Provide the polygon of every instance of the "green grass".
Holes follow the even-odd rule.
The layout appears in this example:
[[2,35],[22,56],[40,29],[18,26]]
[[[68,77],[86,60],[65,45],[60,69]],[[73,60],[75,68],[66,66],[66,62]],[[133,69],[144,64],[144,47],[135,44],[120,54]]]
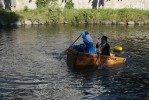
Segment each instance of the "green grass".
[[[40,21],[47,21],[51,23],[62,23],[67,22],[72,24],[87,23],[91,23],[98,22],[98,23],[102,21],[115,21],[119,22],[121,21],[125,22],[132,21],[138,22],[136,21],[149,22],[149,10],[131,9],[63,9],[57,8],[53,9],[43,8],[38,9],[40,8],[34,10],[30,10],[26,9],[22,11],[16,12],[16,16],[17,15],[19,20],[23,20]],[[1,18],[6,20],[8,18],[10,21],[8,22],[12,22],[11,21],[10,16],[13,16],[13,14],[11,14],[4,18]],[[0,11],[0,19],[2,15]],[[14,22],[14,19],[13,20]]]

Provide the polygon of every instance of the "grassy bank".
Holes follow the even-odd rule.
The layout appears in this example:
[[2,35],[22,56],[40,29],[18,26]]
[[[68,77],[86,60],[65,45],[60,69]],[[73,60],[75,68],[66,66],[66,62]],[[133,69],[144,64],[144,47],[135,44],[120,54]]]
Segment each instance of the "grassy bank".
[[[39,21],[46,21],[50,23],[63,23],[65,22],[73,24],[84,23],[99,23],[103,21],[108,21],[125,22],[132,21],[136,22],[138,21],[145,22],[149,23],[149,10],[130,9],[61,9],[55,8],[57,9],[39,8],[41,9],[31,10],[26,9],[22,11],[16,12],[16,15],[19,16],[19,20],[24,21],[24,20]],[[0,20],[1,19],[7,20],[7,18],[10,20],[9,16],[7,17],[1,18],[0,16]],[[1,16],[1,11],[0,14]],[[8,21],[10,22],[12,21]]]

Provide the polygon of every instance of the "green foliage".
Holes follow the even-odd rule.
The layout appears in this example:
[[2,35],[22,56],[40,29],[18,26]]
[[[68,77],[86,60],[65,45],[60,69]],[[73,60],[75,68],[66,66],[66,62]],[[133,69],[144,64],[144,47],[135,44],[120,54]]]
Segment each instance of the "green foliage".
[[74,8],[74,2],[73,4],[72,0],[68,0],[70,1],[66,2],[65,8],[70,9]]
[[37,3],[37,7],[41,8],[42,7],[49,7],[47,6],[51,3],[49,2],[56,2],[58,0],[37,0],[36,3]]
[[[46,7],[38,8],[34,10],[30,10],[26,8],[25,10],[14,13],[12,13],[8,11],[0,11],[0,20],[2,20],[9,23],[13,22],[17,20],[23,20],[40,21],[47,21],[51,23],[62,23],[67,22],[72,24],[89,23],[99,23],[102,21],[111,21],[124,22],[133,21],[138,22],[136,21],[148,22],[149,24],[149,10],[130,9],[63,9],[56,7],[55,8],[51,6],[52,7]],[[20,17],[21,16],[23,17]]]
[[24,11],[27,11],[25,12],[29,11],[28,7],[26,5],[24,8]]
[[47,6],[47,2],[48,4],[49,0],[37,0],[36,2],[38,7],[43,7]]

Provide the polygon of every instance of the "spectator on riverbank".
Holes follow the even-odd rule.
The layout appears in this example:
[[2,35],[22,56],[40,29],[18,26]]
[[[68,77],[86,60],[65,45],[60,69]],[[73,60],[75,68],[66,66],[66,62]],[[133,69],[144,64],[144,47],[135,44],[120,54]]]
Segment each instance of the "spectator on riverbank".
[[103,9],[104,5],[104,0],[99,0],[99,5],[98,5],[100,9],[100,7],[101,5]]
[[17,11],[16,10],[16,0],[10,0],[11,1],[10,4],[12,13],[13,12]]
[[4,1],[2,0],[0,2],[0,9],[5,9]]
[[97,4],[98,0],[93,0],[89,0],[90,3],[92,1],[92,8],[95,9],[97,8]]
[[4,5],[4,9],[6,9],[10,10],[10,0],[3,0]]
[[89,0],[90,3],[92,1],[92,8],[95,9],[96,9],[98,4],[99,9],[101,5],[103,9],[104,5],[104,0],[95,0],[91,1],[93,0]]
[[63,0],[61,1],[66,3],[67,1],[68,0]]

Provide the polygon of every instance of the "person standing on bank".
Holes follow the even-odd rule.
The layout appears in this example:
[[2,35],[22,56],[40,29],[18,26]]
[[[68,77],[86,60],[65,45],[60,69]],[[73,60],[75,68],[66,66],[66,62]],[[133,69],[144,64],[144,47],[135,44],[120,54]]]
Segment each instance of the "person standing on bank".
[[10,1],[11,11],[14,12],[16,11],[16,3],[17,5],[16,0],[10,0],[11,2]]
[[104,7],[104,0],[99,0],[99,5],[98,5],[100,9],[100,7],[101,5],[103,9]]
[[101,43],[99,43],[100,38],[98,38],[98,42],[97,42],[96,46],[98,53],[102,54],[100,55],[105,55],[110,56],[110,44],[109,46],[107,39],[109,39],[105,36],[102,36],[101,41]]

